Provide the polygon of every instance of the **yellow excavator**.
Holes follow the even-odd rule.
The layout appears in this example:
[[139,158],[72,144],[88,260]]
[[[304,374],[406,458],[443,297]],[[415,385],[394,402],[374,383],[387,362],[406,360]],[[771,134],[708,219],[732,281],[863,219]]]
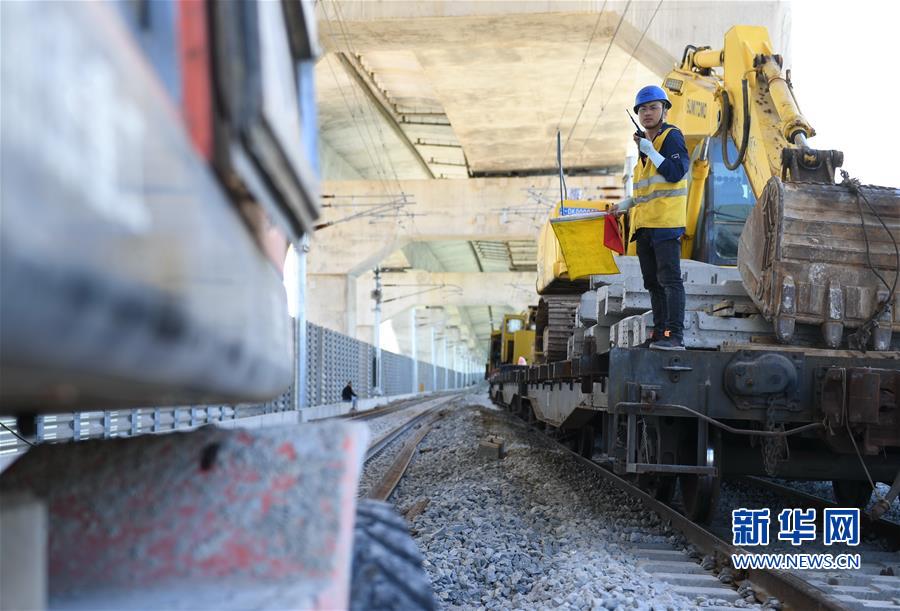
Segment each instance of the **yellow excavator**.
[[489,359],[485,378],[489,378],[491,374],[499,370],[502,365],[516,365],[520,363],[520,358],[525,360],[525,364],[530,365],[534,364],[534,354],[535,334],[533,321],[534,317],[533,309],[519,314],[504,314],[500,330],[492,330]]
[[[800,111],[788,71],[782,71],[782,57],[774,53],[765,27],[736,25],[726,33],[723,48],[686,46],[680,65],[667,75],[662,85],[672,105],[666,120],[682,130],[691,159],[688,175],[687,222],[681,257],[717,265],[737,266],[747,293],[762,316],[772,322],[777,341],[792,344],[798,324],[819,326],[824,347],[885,350],[897,349],[900,327],[900,294],[897,287],[900,270],[900,189],[860,185],[843,171],[844,181],[835,184],[835,174],[844,161],[841,151],[812,149],[808,141],[817,133]],[[539,265],[552,271],[557,251],[544,247],[539,254]],[[635,255],[635,244],[626,238],[627,255]]]
[[850,348],[890,350],[893,331],[900,331],[900,306],[897,277],[900,272],[900,189],[862,186],[842,171],[843,181],[835,185],[835,173],[844,162],[841,151],[812,149],[808,141],[817,133],[800,111],[788,71],[782,71],[782,57],[774,53],[765,27],[736,26],[727,31],[722,49],[687,46],[680,65],[666,77],[663,84],[672,104],[668,119],[683,131],[692,160],[689,172],[688,225],[683,244],[683,257],[716,264],[736,262],[747,291],[762,315],[773,323],[777,340],[790,344],[798,323],[821,326],[823,342],[830,348],[842,346],[845,339]]
[[[813,149],[808,141],[817,133],[801,113],[791,83],[790,71],[782,71],[782,57],[773,52],[767,29],[756,26],[736,26],[727,31],[722,49],[687,45],[679,65],[661,83],[672,105],[667,120],[681,128],[692,160],[688,172],[687,225],[681,257],[715,265],[738,266],[742,282],[758,313],[771,322],[778,342],[794,344],[797,325],[811,325],[821,328],[821,344],[829,348],[892,350],[900,341],[900,304],[897,279],[900,266],[900,189],[861,185],[847,176],[835,185],[835,174],[843,162],[843,152]],[[598,261],[596,239],[585,252],[562,251],[548,219],[538,245],[538,292],[542,295],[537,318],[537,356],[540,362],[566,359],[566,338],[571,334],[575,309],[583,289],[564,262],[577,259]],[[597,202],[561,202],[551,216],[560,216],[563,209],[598,208]],[[626,255],[635,255],[635,243],[628,240],[628,219],[624,220]],[[608,275],[616,270],[589,272]]]

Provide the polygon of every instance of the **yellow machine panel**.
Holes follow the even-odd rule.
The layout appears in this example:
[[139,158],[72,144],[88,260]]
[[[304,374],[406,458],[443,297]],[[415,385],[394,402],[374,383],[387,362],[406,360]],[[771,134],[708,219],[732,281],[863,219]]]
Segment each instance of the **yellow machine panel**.
[[558,217],[588,212],[605,211],[614,200],[566,200],[556,205],[547,220],[541,228],[538,245],[537,268],[537,291],[540,295],[556,292],[568,292],[574,282],[569,278],[567,265],[558,241],[549,221]]

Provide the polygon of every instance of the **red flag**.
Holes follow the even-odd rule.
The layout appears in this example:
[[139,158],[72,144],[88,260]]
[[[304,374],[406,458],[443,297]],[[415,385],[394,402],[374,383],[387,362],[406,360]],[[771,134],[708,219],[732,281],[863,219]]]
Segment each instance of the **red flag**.
[[625,250],[617,218],[612,214],[608,214],[605,219],[604,238],[604,246],[619,254],[624,254]]

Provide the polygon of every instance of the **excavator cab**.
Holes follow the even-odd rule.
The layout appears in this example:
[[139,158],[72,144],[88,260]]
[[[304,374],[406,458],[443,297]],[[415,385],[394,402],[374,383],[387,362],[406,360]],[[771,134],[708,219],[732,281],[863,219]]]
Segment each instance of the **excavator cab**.
[[501,341],[502,332],[498,330],[493,330],[491,333],[489,353],[489,357],[485,379],[488,379],[493,372],[499,369],[501,362]]
[[[745,171],[742,166],[730,171],[722,160],[722,145],[718,139],[709,142],[710,169],[706,182],[702,204],[696,221],[697,233],[693,243],[691,259],[716,265],[736,266],[739,240],[745,223],[756,201]],[[736,156],[737,152],[730,138],[728,142],[732,158]]]

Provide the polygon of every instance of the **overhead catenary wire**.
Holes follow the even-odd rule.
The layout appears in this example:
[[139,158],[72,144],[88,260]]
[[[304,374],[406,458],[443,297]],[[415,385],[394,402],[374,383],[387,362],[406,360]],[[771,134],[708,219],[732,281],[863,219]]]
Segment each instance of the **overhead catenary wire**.
[[[393,175],[398,187],[400,187],[400,183],[398,175],[392,159],[388,153],[387,146],[381,126],[369,104],[362,104],[363,111],[369,113],[369,118],[375,126],[378,133],[380,143],[387,162]],[[344,22],[339,3],[335,0],[332,0],[332,5],[337,22],[338,27],[342,33],[347,51],[353,56],[358,58],[359,56],[352,45],[351,36]],[[353,89],[354,96],[356,96],[356,88]]]
[[383,174],[382,169],[376,161],[376,158],[371,151],[363,134],[356,116],[353,111],[352,107],[340,83],[340,81],[331,63],[331,57],[326,57],[324,61],[330,70],[344,102],[360,140],[372,166],[375,170],[379,181],[385,192],[390,191],[386,182],[386,178]]
[[[365,100],[360,100],[355,88],[351,85],[350,90],[364,127],[360,129],[360,123],[347,96],[331,63],[331,56],[326,60],[359,136],[370,162],[378,177],[383,189],[386,193],[391,190],[388,184],[389,179],[387,174],[387,170],[379,160],[377,144],[370,128],[369,121],[366,115],[367,106]],[[329,35],[336,49],[340,47],[331,19],[323,1],[322,8]],[[338,16],[335,12],[335,21]],[[364,128],[366,135],[362,134]]]
[[[611,50],[612,46],[615,42],[618,33],[631,5],[631,0],[630,0],[623,9],[618,22],[604,54],[603,58],[595,74],[589,89],[583,100],[577,116],[571,127],[567,136],[565,145],[562,146],[562,151],[566,150],[577,125],[578,124],[596,83],[600,75]],[[579,158],[584,148],[586,143],[593,131],[596,125],[596,121],[588,136],[585,140],[579,153]],[[643,39],[643,33],[635,48],[640,45],[640,43]],[[557,132],[561,123],[561,119],[560,122],[557,126]],[[654,12],[651,22],[656,13]],[[633,57],[634,50],[632,50],[632,55]],[[606,5],[604,2],[604,8]],[[646,34],[646,28],[644,32]],[[559,156],[561,157],[561,151]],[[542,155],[543,158],[546,155]],[[662,0],[660,0],[661,5]],[[659,6],[657,6],[658,11]]]
[[[393,175],[398,188],[404,199],[404,203],[406,203],[406,195],[402,188],[397,170],[389,153],[381,122],[377,120],[374,112],[370,106],[364,105],[364,109],[369,112],[369,116],[376,128],[384,155]],[[338,26],[343,34],[348,51],[356,57],[359,57],[354,48],[352,42],[352,38],[347,28],[342,15],[340,7],[336,0],[332,0],[332,4],[337,18]],[[408,213],[408,216],[414,221],[414,216]],[[397,215],[399,221],[402,213]],[[357,93],[354,88],[354,95]]]
[[[367,101],[365,95],[360,96],[356,88],[351,86],[351,91],[364,119],[364,123],[374,154],[369,158],[379,159],[378,147],[369,125],[374,124],[383,153],[383,157],[389,166],[397,189],[400,195],[401,201],[387,208],[379,208],[369,211],[365,214],[353,215],[353,218],[367,217],[371,218],[383,218],[388,210],[394,210],[390,216],[402,227],[407,219],[416,227],[416,214],[406,210],[410,204],[409,195],[404,190],[392,158],[389,153],[381,123],[371,105]],[[356,51],[352,42],[352,36],[347,28],[339,5],[336,1],[332,0],[333,12],[339,29],[344,39],[344,45],[348,54],[358,59],[361,57]],[[386,186],[390,179],[387,175],[387,170],[384,165],[373,161],[376,171],[380,172],[382,177],[381,181],[385,194],[391,190]],[[341,48],[323,2],[323,11],[328,25],[330,37],[336,49]],[[328,223],[323,226],[330,226],[339,222],[345,222],[352,219],[346,217],[332,223]]]
[[[594,26],[577,72],[570,88],[565,102],[554,130],[558,133],[567,109],[571,100],[571,96],[586,65],[586,60],[588,55],[607,4],[609,0],[605,0],[598,13]],[[546,159],[552,148],[552,143],[548,142],[548,145],[544,152],[538,159]]]
[[579,110],[567,136],[565,144],[563,146],[563,151],[567,148],[576,127],[590,98],[594,88],[601,73],[627,13],[631,5],[631,0],[629,0],[622,12],[622,13],[599,66],[596,72]]
[[[387,178],[384,168],[377,161],[377,148],[367,123],[365,123],[365,130],[368,136],[368,142],[363,133],[356,115],[332,64],[330,55],[325,60],[336,84],[362,144],[373,168],[378,176],[384,190],[388,193]],[[337,49],[339,45],[324,1],[321,6],[327,27],[329,36]],[[363,109],[355,95],[355,91],[351,84],[350,88],[362,116]],[[369,144],[371,142],[371,150]]]
[[583,141],[581,148],[575,158],[581,160],[583,156],[586,146],[611,100],[629,67],[634,58],[635,54],[640,47],[664,0],[659,0],[650,18],[644,28],[627,61],[622,71],[613,86],[606,100],[601,106],[601,108],[588,134]]
[[400,210],[407,203],[404,201],[389,202],[371,205],[365,205],[368,209],[353,213],[339,219],[319,224],[314,227],[317,231],[339,224],[364,217],[379,217],[384,211],[391,210]]
[[[360,110],[360,115],[368,140],[364,136],[348,99],[330,62],[329,67],[336,82],[368,156],[386,194],[391,190],[387,184],[390,180],[385,164],[379,160],[378,145],[369,124],[374,124],[377,130],[384,160],[389,164],[397,190],[401,194],[402,204],[394,206],[395,212],[394,216],[399,222],[405,207],[407,195],[403,190],[395,167],[392,159],[388,153],[383,133],[380,126],[366,100],[360,100],[360,96],[354,87],[350,89],[356,105]],[[339,6],[336,2],[332,2],[334,17],[344,39],[347,52],[356,56],[349,33],[344,25]],[[329,35],[336,49],[340,48],[340,44],[330,17],[326,8],[326,3],[322,2],[322,7]],[[333,223],[323,223],[322,227],[331,226]],[[372,215],[371,211],[366,215],[354,215],[354,217]],[[335,222],[345,222],[349,218],[345,218]],[[409,212],[405,216],[413,217]]]

